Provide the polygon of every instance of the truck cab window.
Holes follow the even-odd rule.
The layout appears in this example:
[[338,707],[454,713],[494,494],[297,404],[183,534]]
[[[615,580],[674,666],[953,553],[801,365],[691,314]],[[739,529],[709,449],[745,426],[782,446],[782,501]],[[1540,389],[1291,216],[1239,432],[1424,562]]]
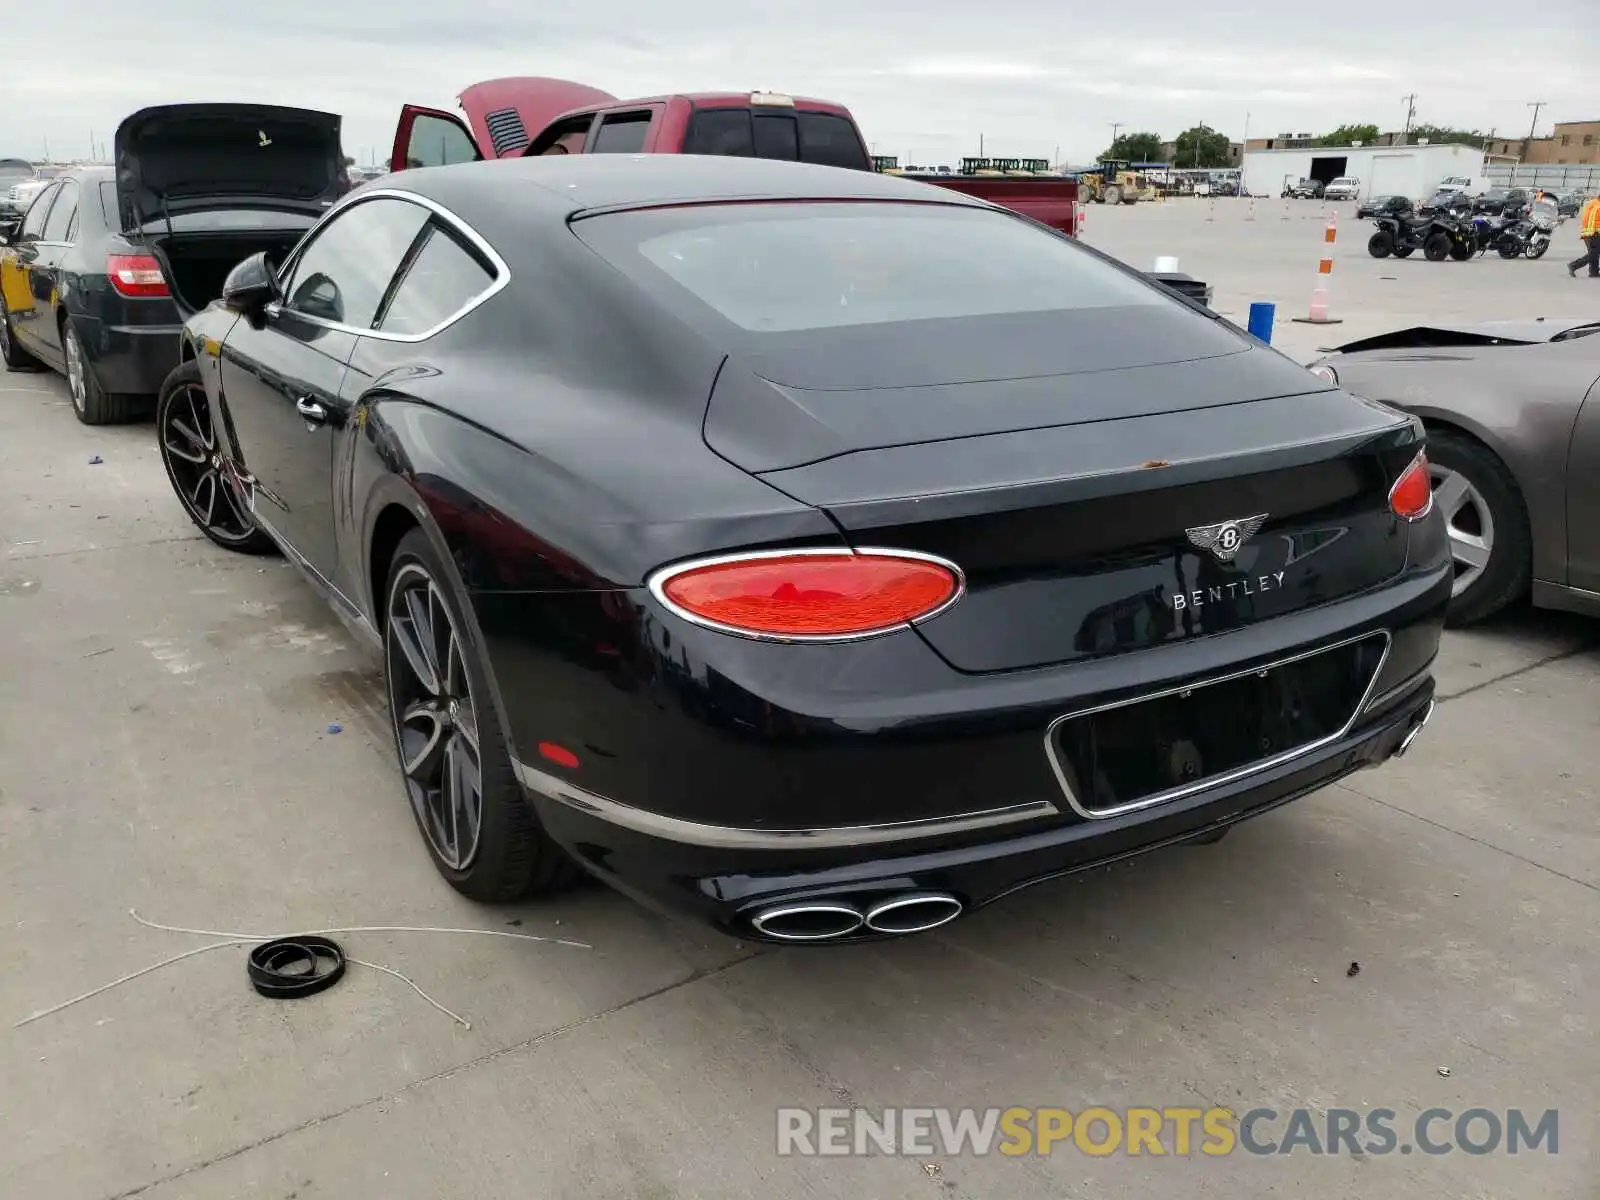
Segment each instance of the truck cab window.
[[651,123],[653,112],[647,110],[639,112],[617,113],[607,114],[603,118],[592,149],[592,153],[639,153],[643,151]]

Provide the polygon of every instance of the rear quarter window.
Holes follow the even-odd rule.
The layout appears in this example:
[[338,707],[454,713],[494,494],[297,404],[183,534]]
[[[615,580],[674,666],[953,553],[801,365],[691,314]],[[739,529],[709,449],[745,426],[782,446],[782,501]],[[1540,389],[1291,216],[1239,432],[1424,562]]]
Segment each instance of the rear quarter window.
[[1163,292],[1086,253],[1074,244],[1012,216],[980,209],[930,204],[821,204],[738,206],[613,214],[574,222],[573,230],[603,257],[669,305],[679,308],[687,298],[721,320],[756,334],[1020,313],[1179,304]]

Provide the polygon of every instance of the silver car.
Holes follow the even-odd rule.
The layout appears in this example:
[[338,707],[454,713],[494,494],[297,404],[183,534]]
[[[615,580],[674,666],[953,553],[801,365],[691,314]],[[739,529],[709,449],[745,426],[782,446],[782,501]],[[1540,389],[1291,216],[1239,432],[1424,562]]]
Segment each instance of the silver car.
[[1425,423],[1434,498],[1447,523],[1456,570],[1448,623],[1458,626],[1482,620],[1527,594],[1536,606],[1600,615],[1600,335],[1600,310],[1581,318],[1540,318],[1469,325],[1421,326],[1347,343],[1310,368],[1354,393],[1415,414]]

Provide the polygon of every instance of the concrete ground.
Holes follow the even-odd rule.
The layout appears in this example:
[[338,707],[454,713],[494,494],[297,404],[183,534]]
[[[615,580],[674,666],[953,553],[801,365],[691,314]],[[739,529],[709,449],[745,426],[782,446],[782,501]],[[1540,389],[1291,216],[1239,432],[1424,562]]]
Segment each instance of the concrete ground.
[[[1075,1197],[1594,1197],[1600,1074],[1594,933],[1600,921],[1600,624],[1523,611],[1480,631],[1449,635],[1438,670],[1443,705],[1410,756],[1242,827],[1219,846],[1168,850],[1111,870],[1041,886],[927,937],[832,952],[759,948],[665,921],[598,886],[548,903],[481,910],[437,879],[401,800],[372,663],[280,561],[233,557],[197,537],[170,496],[148,425],[92,430],[78,425],[54,376],[0,374],[0,1033],[0,1194],[33,1200],[422,1198]],[[1558,1155],[1092,1158],[1067,1145],[1048,1157],[797,1159],[774,1155],[776,1108],[835,1105],[1391,1107],[1407,1122],[1425,1108],[1561,1110]],[[1304,301],[1318,252],[1314,220],[1282,221],[1263,203],[1255,220],[1204,221],[1202,207],[1090,212],[1090,239],[1137,262],[1167,252],[1218,285],[1223,308],[1254,298]],[[350,934],[349,952],[404,973],[472,1024],[463,1029],[397,980],[361,965],[323,996],[293,1004],[261,1000],[247,987],[239,948],[206,953],[14,1030],[11,1022],[213,939],[142,928],[128,909],[160,923],[265,933],[343,926],[466,926],[568,938],[593,948],[437,934]],[[1507,316],[1584,288],[1547,263],[1376,264],[1345,251],[1335,286],[1351,332],[1434,309]]]

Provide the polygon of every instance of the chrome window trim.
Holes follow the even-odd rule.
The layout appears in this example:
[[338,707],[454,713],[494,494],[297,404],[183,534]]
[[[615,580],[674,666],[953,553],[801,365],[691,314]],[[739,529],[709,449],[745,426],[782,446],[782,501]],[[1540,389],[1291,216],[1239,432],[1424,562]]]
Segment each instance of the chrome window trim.
[[[1103,820],[1150,808],[1231,784],[1289,762],[1345,738],[1366,711],[1393,644],[1389,630],[1370,631],[1272,661],[1262,665],[1067,713],[1052,720],[1045,733],[1044,748],[1052,770],[1072,812],[1087,820]],[[1344,725],[1335,732],[1292,749],[1200,781],[1165,790],[1104,809],[1087,809],[1075,794],[1055,748],[1056,729],[1069,720],[1197,690],[1252,675],[1257,675],[1379,636],[1383,639],[1383,650],[1366,687]]]
[[[877,546],[803,547],[724,554],[694,558],[659,568],[647,578],[646,585],[652,596],[673,615],[699,627],[751,640],[791,644],[834,644],[864,641],[906,630],[946,612],[967,593],[965,573],[952,561],[927,553]],[[937,607],[911,620],[859,633],[815,635],[778,635],[743,629],[707,619],[682,608],[666,595],[665,586],[672,578],[692,570],[729,563],[766,559],[767,558],[808,557],[854,557],[877,556],[916,560],[937,565],[951,572],[957,581],[952,595]]]
[[733,849],[812,849],[841,848],[938,837],[1059,816],[1059,808],[1044,800],[955,815],[865,825],[777,829],[748,828],[705,823],[661,814],[608,799],[513,758],[512,767],[519,781],[532,792],[607,822],[645,835],[697,846]]
[[418,343],[432,338],[470,313],[508,286],[511,278],[510,268],[492,245],[469,224],[450,209],[426,197],[396,188],[373,190],[363,188],[329,211],[304,233],[277,274],[280,282],[290,277],[308,247],[325,226],[357,205],[380,199],[393,199],[418,205],[443,222],[473,246],[490,263],[495,275],[488,287],[471,298],[454,312],[427,330],[417,333],[403,334],[352,326],[303,313],[276,301],[266,306],[266,314],[274,319],[287,310],[297,319],[316,326],[357,336],[397,343]]

